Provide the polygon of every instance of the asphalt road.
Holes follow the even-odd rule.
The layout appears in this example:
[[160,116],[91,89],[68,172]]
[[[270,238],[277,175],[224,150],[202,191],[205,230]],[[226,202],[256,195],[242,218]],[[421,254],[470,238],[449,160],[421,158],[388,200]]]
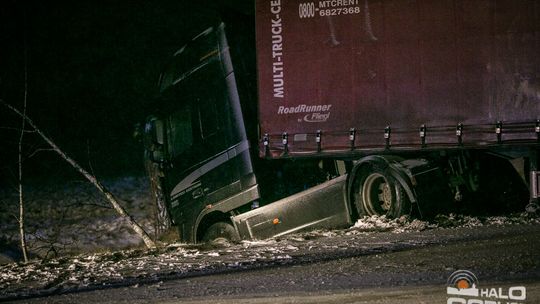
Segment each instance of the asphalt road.
[[[503,294],[512,286],[526,286],[526,300],[516,303],[540,303],[540,225],[515,225],[505,227],[484,227],[431,230],[399,233],[379,232],[366,236],[366,245],[374,250],[351,251],[347,254],[338,253],[331,250],[323,251],[316,258],[298,259],[298,263],[278,264],[267,264],[251,268],[196,275],[179,279],[165,280],[148,284],[137,284],[114,288],[97,289],[89,291],[21,300],[15,303],[447,303],[446,282],[451,273],[459,269],[471,270],[478,277],[478,288],[502,288]],[[319,245],[329,248],[338,247],[349,241],[345,235],[320,239]],[[300,256],[310,256],[304,252],[298,252]],[[406,244],[406,246],[395,246],[395,244]]]

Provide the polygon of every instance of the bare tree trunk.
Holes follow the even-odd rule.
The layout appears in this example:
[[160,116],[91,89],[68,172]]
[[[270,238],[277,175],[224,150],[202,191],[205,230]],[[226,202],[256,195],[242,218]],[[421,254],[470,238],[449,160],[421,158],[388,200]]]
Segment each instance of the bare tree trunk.
[[23,258],[25,263],[29,262],[28,261],[27,249],[25,229],[25,216],[24,201],[23,194],[22,173],[22,134],[19,143],[19,190],[18,188],[19,194],[19,220],[18,218],[19,226],[20,240],[21,250],[23,254]]
[[18,171],[19,177],[18,181],[19,201],[19,229],[21,246],[21,250],[23,254],[23,259],[26,264],[28,260],[26,239],[25,228],[25,213],[23,191],[23,142],[25,131],[26,125],[26,121],[23,116],[26,116],[27,105],[28,87],[27,52],[26,43],[26,37],[25,35],[24,56],[24,90],[23,109],[20,134],[18,145]]
[[165,196],[163,192],[163,185],[161,181],[162,174],[157,164],[147,159],[146,158],[145,163],[148,175],[149,175],[150,183],[152,194],[154,199],[153,210],[155,233],[155,239],[157,239],[171,228],[171,221],[168,210],[166,205],[166,201]]
[[[18,170],[19,176],[18,180],[19,202],[19,220],[18,218],[19,226],[20,239],[21,245],[21,249],[23,254],[24,262],[28,263],[27,248],[25,230],[25,211],[24,207],[23,186],[23,155],[22,146],[25,130],[26,121],[22,118],[22,123],[20,135],[18,145]],[[23,114],[27,113],[26,112],[27,90],[25,85],[25,90],[24,105]],[[25,79],[26,77],[26,70],[25,72]]]
[[47,144],[67,162],[86,178],[89,181],[104,195],[115,210],[131,227],[143,240],[147,248],[155,248],[156,246],[154,242],[146,232],[125,210],[119,203],[115,196],[98,181],[96,177],[91,174],[83,168],[74,160],[65,153],[50,139],[39,129],[29,117],[22,113],[17,109],[1,100],[0,103],[7,107],[25,120],[27,124],[33,128],[35,132],[39,134]]

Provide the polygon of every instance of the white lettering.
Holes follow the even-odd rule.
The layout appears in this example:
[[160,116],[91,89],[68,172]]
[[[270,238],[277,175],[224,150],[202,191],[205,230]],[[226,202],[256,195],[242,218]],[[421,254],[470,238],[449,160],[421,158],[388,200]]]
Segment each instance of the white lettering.
[[322,122],[327,121],[330,115],[330,113],[325,114],[317,113],[312,113],[310,118],[308,113],[304,119],[304,121],[309,122]]
[[284,96],[284,79],[282,78],[274,78],[273,80],[274,92],[273,96],[276,98],[283,98]]
[[272,32],[274,35],[278,35],[281,34],[282,30],[281,21],[283,20],[280,18],[276,19],[272,19]]
[[300,104],[300,105],[293,107],[288,107],[280,106],[279,105],[277,114],[281,114],[308,113],[316,113],[319,115],[325,115],[327,114],[322,114],[319,112],[329,112],[332,106],[331,104],[327,105],[310,105]]
[[508,299],[508,296],[506,295],[504,295],[502,288],[499,288],[498,291],[498,298],[501,299]]
[[[279,2],[278,0],[277,3],[278,1],[278,5],[274,5],[276,6],[272,5],[271,8],[271,12],[274,14],[279,14],[281,11],[281,6],[279,6]],[[271,1],[274,2],[275,2],[275,1]]]
[[[281,72],[281,75],[283,70],[282,63],[280,62],[275,62],[273,65],[273,73],[276,74],[279,72]],[[282,75],[281,76],[282,78]]]
[[508,292],[509,294],[509,298],[512,300],[526,300],[526,288],[523,286],[518,286],[516,287],[511,287]]
[[273,93],[274,98],[284,98],[285,92],[284,88],[285,84],[284,78],[283,57],[283,52],[282,20],[279,15],[281,11],[281,0],[271,0],[270,3],[270,12],[274,15],[271,21],[271,29],[272,37],[271,35],[272,45],[272,60],[273,58],[272,67]]
[[447,303],[448,304],[466,304],[466,300],[461,298],[448,298]]
[[324,1],[319,1],[319,8],[325,8],[338,7],[349,6],[358,5],[359,1],[357,0],[326,0]]

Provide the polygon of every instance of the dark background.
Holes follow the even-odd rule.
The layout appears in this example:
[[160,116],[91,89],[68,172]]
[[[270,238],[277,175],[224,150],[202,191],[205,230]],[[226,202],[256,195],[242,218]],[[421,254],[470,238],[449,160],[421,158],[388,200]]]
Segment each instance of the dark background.
[[[248,13],[254,8],[251,1],[194,2],[188,1],[112,1],[105,3],[85,1],[45,1],[37,2],[8,0],[0,3],[0,99],[21,109],[24,97],[25,48],[26,53],[28,88],[28,116],[65,151],[87,168],[91,167],[98,177],[143,174],[142,145],[133,138],[134,125],[147,116],[157,95],[157,81],[170,56],[188,40],[217,20],[218,12],[233,10]],[[16,182],[17,145],[21,120],[0,105],[0,183]],[[30,178],[63,177],[76,173],[53,152],[40,152],[25,161],[25,175]],[[25,155],[30,155],[38,148],[48,148],[36,134],[25,134]]]

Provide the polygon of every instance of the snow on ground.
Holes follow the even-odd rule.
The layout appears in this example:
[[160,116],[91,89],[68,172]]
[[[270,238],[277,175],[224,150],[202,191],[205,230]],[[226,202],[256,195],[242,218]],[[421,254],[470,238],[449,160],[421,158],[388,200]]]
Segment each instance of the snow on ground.
[[[24,193],[26,216],[25,222],[30,253],[33,257],[40,258],[57,257],[90,251],[116,250],[139,246],[142,242],[139,238],[117,214],[99,192],[87,181],[78,180],[60,183],[51,183],[38,186],[26,186]],[[151,221],[151,196],[149,190],[149,183],[146,177],[127,177],[101,181],[105,186],[118,198],[127,210],[148,233],[154,233]],[[18,194],[15,190],[1,189],[0,194],[0,256],[10,256],[15,259],[20,258],[20,253],[5,253],[17,248],[19,238],[17,217],[18,213]]]
[[360,219],[355,223],[353,227],[353,231],[365,232],[370,231],[390,231],[398,233],[401,232],[414,230],[415,231],[421,231],[427,229],[435,228],[437,226],[428,222],[416,219],[412,220],[407,216],[403,216],[399,218],[395,219],[390,219],[385,216],[373,216],[369,217],[364,217]]
[[478,217],[458,214],[438,215],[431,221],[424,221],[417,219],[412,219],[406,215],[396,219],[391,219],[384,216],[378,216],[364,217],[358,220],[350,230],[351,233],[379,231],[390,231],[396,233],[400,233],[408,231],[422,231],[427,229],[461,227],[475,227],[495,225],[530,224],[540,224],[540,218],[532,217],[526,212],[518,214],[514,214],[507,216],[492,216]]
[[[272,265],[308,261],[328,253],[343,252],[368,253],[386,248],[391,250],[424,242],[420,240],[409,239],[409,233],[470,227],[503,226],[519,224],[540,225],[540,219],[523,214],[500,217],[474,217],[454,214],[438,216],[430,222],[404,217],[396,219],[374,216],[360,218],[350,229],[309,231],[267,240],[242,241],[236,244],[225,243],[192,245],[184,244],[172,244],[152,250],[141,249],[139,239],[115,214],[97,192],[88,183],[72,182],[53,189],[28,189],[27,199],[29,239],[34,258],[29,264],[13,263],[0,265],[0,300],[25,296],[91,288],[106,285],[126,286],[134,283],[155,282],[169,278],[185,277],[190,275],[248,268],[260,265]],[[150,209],[151,203],[147,179],[142,177],[117,179],[103,182],[120,199],[129,212],[151,233]],[[17,225],[15,220],[6,215],[17,211],[17,193],[8,195],[4,192],[0,206],[0,237],[15,242],[17,238]],[[379,235],[398,235],[401,239],[386,242]],[[52,247],[57,249],[56,255],[49,252]],[[55,243],[46,243],[52,239]]]
[[290,253],[297,251],[298,247],[274,241],[260,242],[243,241],[239,244],[232,245],[228,243],[199,245],[175,244],[152,250],[136,249],[103,253],[86,254],[43,261],[35,260],[25,265],[13,263],[0,266],[0,299],[16,295],[21,296],[38,292],[47,292],[61,290],[81,289],[86,287],[120,283],[141,278],[148,280],[181,274],[204,271],[211,272],[215,267],[233,269],[258,262],[282,260],[291,259]]
[[[142,283],[158,283],[163,280],[252,268],[310,262],[336,255],[344,257],[404,249],[418,246],[448,242],[448,238],[464,237],[462,233],[454,233],[453,229],[462,229],[471,225],[511,227],[515,224],[540,225],[540,219],[519,215],[508,217],[496,217],[482,219],[455,215],[445,216],[444,225],[405,218],[393,220],[382,217],[365,217],[348,229],[309,231],[267,240],[242,241],[234,244],[225,242],[197,245],[176,243],[151,250],[139,249],[83,254],[46,260],[34,260],[27,264],[13,263],[0,266],[0,300],[11,299],[33,295],[57,293],[98,288],[105,286],[130,286]],[[423,230],[436,231],[448,231],[446,239],[431,234],[425,235]],[[418,239],[418,233],[422,233],[424,237]]]

